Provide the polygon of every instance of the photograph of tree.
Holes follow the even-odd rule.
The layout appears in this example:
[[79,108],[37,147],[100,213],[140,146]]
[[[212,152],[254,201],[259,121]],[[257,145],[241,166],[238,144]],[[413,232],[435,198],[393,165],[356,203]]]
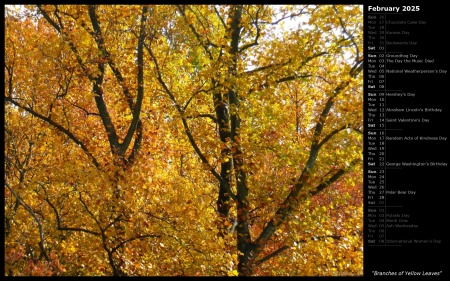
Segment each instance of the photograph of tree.
[[5,5],[4,121],[5,171],[4,196],[4,263],[6,276],[363,276],[363,9],[360,5]]

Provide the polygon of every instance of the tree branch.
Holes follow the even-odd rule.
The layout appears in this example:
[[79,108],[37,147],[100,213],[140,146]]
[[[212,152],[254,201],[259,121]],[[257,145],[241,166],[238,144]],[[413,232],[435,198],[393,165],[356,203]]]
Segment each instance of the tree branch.
[[243,73],[246,75],[247,75],[262,71],[266,69],[272,68],[278,66],[284,66],[292,62],[292,59],[290,59],[286,62],[282,63],[276,63],[264,66],[250,70]]
[[63,127],[51,119],[44,116],[38,113],[33,110],[22,105],[17,102],[11,97],[6,97],[5,95],[5,101],[9,102],[20,108],[21,108],[28,112],[34,116],[48,123],[66,135],[79,146],[81,147],[81,148],[84,152],[92,161],[96,167],[96,168],[100,169],[100,165],[94,156],[92,155],[83,142],[82,142],[74,135],[68,130]]
[[284,251],[290,248],[289,246],[285,245],[268,255],[260,259],[254,263],[254,266],[258,266],[265,262],[266,261],[278,255]]
[[[132,105],[132,102],[129,103],[131,112],[133,113],[133,118],[129,128],[126,136],[121,146],[121,154],[124,155],[127,149],[138,126],[142,126],[142,123],[140,121],[140,114],[142,106],[143,99],[144,93],[144,65],[143,54],[144,42],[146,35],[144,31],[146,19],[146,15],[148,10],[148,6],[143,6],[142,13],[140,29],[140,34],[138,40],[137,56],[138,70],[138,80],[137,78],[138,86],[138,91],[137,98],[135,106]],[[133,148],[133,155],[139,147],[139,146]]]
[[[117,80],[122,89],[131,110],[133,112],[134,105],[132,95],[131,95],[122,75],[120,71],[112,60],[111,56],[107,49],[105,45],[104,40],[96,12],[96,5],[89,5],[89,14],[94,31],[90,34],[93,36],[98,48],[102,53],[103,58],[107,61]],[[142,27],[140,36],[144,35],[143,34]],[[143,9],[147,9],[145,6]],[[141,26],[142,24],[142,18],[141,20]],[[139,49],[139,42],[138,47]]]
[[[278,255],[284,251],[291,248],[290,246],[284,245],[275,251],[260,259],[254,263],[254,266],[258,266],[265,262],[266,261]],[[313,241],[318,240],[322,240],[327,238],[331,238],[335,240],[340,240],[341,236],[335,235],[325,235],[327,236],[319,237],[312,237],[309,239]],[[308,241],[304,239],[298,241],[294,241],[298,244],[303,243],[307,243]]]
[[[340,93],[348,86],[349,81],[347,80],[340,83],[330,94],[328,99],[316,124],[311,145],[309,157],[301,174],[291,191],[277,210],[274,216],[265,227],[255,242],[256,247],[255,250],[255,257],[262,251],[262,246],[266,244],[270,238],[274,233],[278,226],[284,222],[287,216],[293,209],[294,205],[299,203],[299,199],[298,197],[305,184],[310,179],[310,171],[315,165],[318,154],[321,147],[319,144],[319,139],[322,133],[325,121],[332,106],[333,106],[335,97]],[[331,178],[328,182],[334,182],[347,171],[340,171]],[[319,186],[320,190],[322,190],[331,184],[326,182]],[[362,70],[362,66],[355,69]],[[358,71],[352,73],[357,76]],[[303,200],[306,197],[302,197]]]
[[354,127],[350,124],[345,124],[347,125],[344,125],[339,128],[334,130],[325,136],[318,144],[319,149],[321,147],[335,135],[341,131],[345,129],[350,128],[359,133],[362,134],[362,131]]
[[169,96],[173,102],[179,114],[181,115],[182,119],[183,126],[190,142],[196,153],[199,157],[204,166],[206,164],[209,170],[220,183],[224,185],[228,192],[231,198],[236,199],[236,195],[232,191],[230,186],[214,169],[209,163],[204,155],[196,143],[194,137],[193,137],[188,125],[186,119],[183,115],[184,115],[183,109],[181,107],[177,102],[174,95],[170,90],[164,81],[162,77],[158,62],[150,47],[146,44],[143,44],[149,53],[155,65],[156,70],[157,78],[164,90]]
[[259,23],[264,24],[266,24],[275,25],[279,23],[284,20],[288,19],[289,18],[291,19],[298,16],[305,14],[310,14],[307,12],[302,12],[309,6],[307,5],[304,7],[303,7],[299,13],[293,13],[287,16],[281,18],[273,22],[269,22],[263,21]]
[[[105,129],[107,133],[107,135],[111,149],[112,155],[118,155],[123,157],[123,155],[114,124],[113,124],[105,103],[103,99],[103,87],[102,87],[104,71],[105,71],[104,62],[98,62],[98,68],[101,73],[98,77],[92,80],[93,84],[94,98],[102,120]],[[104,41],[96,13],[96,7],[92,5],[88,6],[88,10],[92,25],[94,29],[94,39],[102,53],[108,59],[110,56],[106,49],[104,45]],[[114,68],[110,65],[110,66],[114,73]]]
[[254,24],[256,28],[256,33],[255,38],[253,42],[245,45],[240,48],[238,52],[242,52],[247,49],[254,46],[259,45],[258,40],[260,36],[260,29],[258,23],[258,15],[261,9],[260,7],[259,7],[256,14],[256,20],[254,23]]
[[[286,62],[282,63],[276,63],[260,67],[243,73],[244,75],[248,75],[268,69],[275,67],[281,67],[289,64],[292,63],[292,59],[290,59]],[[313,75],[305,74],[303,75],[293,75],[285,77],[280,78],[276,80],[276,83],[280,83],[293,80],[300,78],[312,77],[311,76]],[[328,52],[322,52],[314,54],[313,55],[305,59],[298,68],[297,70],[301,69],[304,66],[310,61],[315,58],[328,54]]]
[[88,112],[87,110],[80,106],[75,104],[68,100],[69,104],[70,104],[75,107],[83,111],[87,116],[92,115],[101,117],[100,116],[100,114],[91,112]]
[[[56,9],[54,13],[58,20],[60,24],[59,26],[55,21],[51,19],[47,12],[43,10],[41,5],[36,5],[43,16],[62,36],[64,41],[68,44],[72,51],[75,55],[78,63],[91,82],[93,83],[94,98],[107,134],[113,155],[117,155],[120,151],[117,134],[108,112],[102,96],[103,94],[101,84],[103,79],[104,69],[103,64],[99,62],[98,67],[101,73],[98,77],[94,77],[88,70],[81,58],[76,47],[73,42],[68,39],[69,37],[62,26],[62,22],[58,14],[57,4]],[[95,29],[96,18],[95,11],[90,7],[89,12],[93,24]],[[97,33],[96,35],[97,37],[102,33]]]
[[38,243],[41,251],[41,254],[45,257],[46,261],[50,261],[50,259],[48,255],[47,250],[45,247],[44,240],[45,240],[43,231],[42,226],[34,211],[32,210],[30,206],[25,203],[16,193],[10,185],[6,182],[5,183],[5,184],[10,191],[14,196],[19,204],[23,206],[31,215],[34,219],[38,225],[39,231],[40,242]]
[[[360,57],[359,50],[357,45],[355,41],[353,36],[349,34],[345,27],[344,23],[341,17],[339,15],[338,17],[339,21],[342,28],[343,29],[343,33],[347,35],[351,41],[353,46],[355,47],[355,51],[356,55],[355,62],[358,62]],[[340,14],[339,13],[335,5],[333,5],[333,8],[336,14]]]
[[61,225],[61,221],[60,216],[56,208],[50,201],[48,197],[46,197],[45,200],[53,210],[55,214],[57,224],[57,228],[58,230],[67,231],[75,231],[87,233],[92,234],[96,236],[101,236],[101,234],[97,232],[86,229],[74,227],[62,227]]
[[[188,24],[189,27],[197,39],[198,41],[204,49],[205,51],[208,55],[211,60],[213,59],[213,57],[212,53],[208,50],[207,46],[212,46],[216,47],[218,46],[210,42],[208,38],[206,38],[206,39],[207,44],[206,45],[201,35],[197,32],[195,28],[192,24]],[[185,9],[181,5],[177,5],[177,7],[179,11],[183,17],[186,23],[188,23],[186,16]]]
[[310,193],[311,196],[314,196],[318,194],[333,183],[335,182],[358,163],[361,162],[361,159],[354,159],[349,165],[346,169],[340,169],[336,171],[334,175],[329,178],[328,180],[324,181],[315,188],[315,191],[311,192]]
[[[42,9],[42,5],[37,5],[37,7],[40,12],[50,25],[54,27],[57,31],[59,33],[62,35],[64,41],[68,44],[72,51],[75,55],[78,63],[87,77],[88,77],[90,81],[95,81],[95,78],[88,72],[86,67],[81,58],[73,42],[68,39],[69,38],[68,34],[64,31],[62,24],[58,25],[55,21],[51,19],[47,12]],[[62,22],[56,12],[58,11],[56,8],[55,13],[54,13],[60,23]],[[55,5],[56,7],[57,9],[57,5]]]
[[218,121],[216,117],[211,114],[196,114],[198,115],[190,116],[185,116],[186,119],[189,119],[202,117],[209,118],[215,123],[219,122]]
[[131,242],[135,240],[139,240],[147,238],[157,238],[161,237],[161,235],[153,234],[148,234],[146,235],[141,235],[133,237],[129,239],[125,240],[121,242],[113,248],[111,249],[111,253],[113,253],[115,252],[121,247],[127,243]]
[[219,11],[217,10],[216,6],[214,6],[214,10],[221,23],[224,28],[226,28],[226,25],[223,19],[220,15]]

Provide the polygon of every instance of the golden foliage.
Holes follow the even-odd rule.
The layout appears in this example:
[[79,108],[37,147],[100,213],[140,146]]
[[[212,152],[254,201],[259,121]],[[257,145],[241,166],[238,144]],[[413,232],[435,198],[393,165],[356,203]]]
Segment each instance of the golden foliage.
[[8,275],[98,276],[243,275],[362,275],[362,261],[362,11],[360,6],[170,5],[100,5],[39,5],[35,6],[5,6],[5,270]]

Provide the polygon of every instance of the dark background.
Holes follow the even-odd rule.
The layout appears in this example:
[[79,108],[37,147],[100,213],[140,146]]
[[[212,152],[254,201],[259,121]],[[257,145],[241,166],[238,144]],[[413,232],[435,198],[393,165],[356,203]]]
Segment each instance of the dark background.
[[[419,228],[410,230],[403,228],[386,228],[386,239],[431,239],[442,240],[441,244],[411,244],[370,246],[365,242],[364,249],[364,279],[384,278],[375,275],[373,271],[398,273],[396,278],[413,278],[406,275],[406,271],[420,272],[420,279],[424,278],[423,272],[440,272],[438,279],[448,279],[448,234],[446,230],[449,202],[446,194],[450,186],[448,179],[449,171],[448,167],[403,167],[399,169],[386,169],[386,190],[415,190],[417,195],[386,195],[386,205],[404,206],[400,208],[386,208],[386,213],[408,213],[411,217],[408,223],[418,224]],[[442,113],[386,113],[387,118],[405,117],[409,118],[430,118],[430,123],[386,123],[386,129],[401,129],[385,131],[387,136],[448,136],[449,119],[447,98],[450,94],[448,74],[386,74],[386,89],[398,89],[416,94],[414,98],[386,97],[386,107],[396,108],[443,108]],[[444,42],[449,33],[449,14],[444,6],[428,1],[364,1],[364,10],[365,24],[367,20],[367,6],[420,6],[420,12],[405,12],[387,16],[387,20],[419,20],[426,21],[427,25],[388,25],[385,30],[410,30],[411,35],[397,38],[397,41],[418,41],[417,46],[386,46],[386,52],[399,51],[405,54],[411,53],[419,55],[419,59],[434,59],[434,64],[386,64],[386,69],[442,69],[449,70],[449,55],[450,47]],[[385,146],[386,162],[444,162],[448,164],[448,141],[408,141],[387,141]],[[389,35],[386,40],[395,41],[395,35]],[[367,61],[367,37],[364,50]],[[367,224],[367,216],[365,216],[365,227]],[[367,84],[364,90],[367,94]],[[367,69],[365,64],[365,78]],[[367,160],[364,167],[367,169]],[[365,185],[365,195],[367,190]]]

